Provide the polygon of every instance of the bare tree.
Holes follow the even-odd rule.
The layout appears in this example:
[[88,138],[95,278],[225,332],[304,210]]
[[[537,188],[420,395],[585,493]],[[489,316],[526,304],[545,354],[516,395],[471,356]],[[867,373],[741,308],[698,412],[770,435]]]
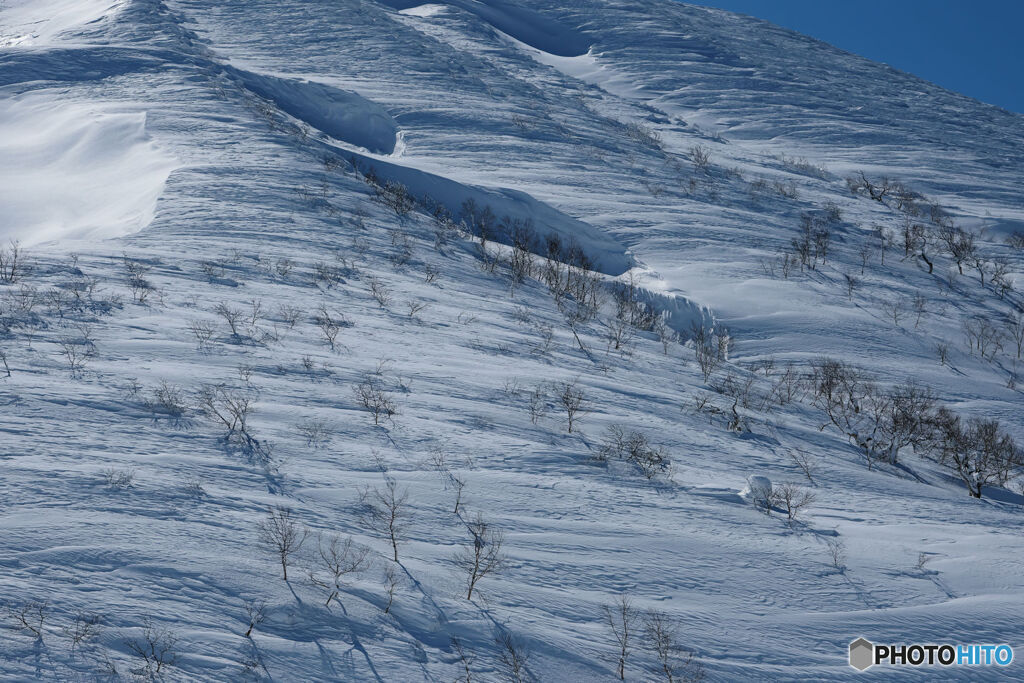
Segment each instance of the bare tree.
[[845,568],[846,555],[845,546],[841,539],[837,538],[826,538],[826,544],[831,565],[839,572],[843,572]]
[[449,639],[453,649],[458,657],[463,669],[463,673],[460,677],[456,679],[455,683],[472,683],[472,666],[475,661],[475,655],[468,651],[457,637],[453,636]]
[[568,432],[572,433],[580,418],[581,413],[585,412],[584,405],[586,401],[584,394],[583,389],[579,387],[576,380],[561,382],[558,386],[558,399],[567,415]]
[[393,603],[396,592],[400,584],[400,578],[392,565],[388,565],[385,569],[385,592],[387,599],[383,612],[388,615]]
[[969,495],[981,499],[983,486],[1004,485],[1024,463],[1024,453],[996,420],[971,419],[965,425],[959,417],[945,409],[940,409],[935,421],[940,432],[940,462],[949,465],[967,486]]
[[612,634],[617,646],[616,654],[617,658],[616,672],[620,680],[625,680],[625,669],[627,661],[632,651],[632,639],[636,622],[639,617],[639,613],[627,595],[621,593],[612,604],[603,606],[605,620]]
[[197,341],[197,348],[201,351],[209,350],[211,342],[215,333],[212,325],[207,321],[196,319],[190,321],[189,326]]
[[74,650],[81,644],[95,639],[99,636],[101,617],[96,614],[83,613],[76,614],[73,624],[66,626],[62,629],[64,634],[71,642],[71,649]]
[[644,632],[646,643],[653,651],[656,657],[656,664],[652,669],[652,673],[663,675],[668,683],[694,683],[704,679],[703,667],[692,652],[687,650],[680,645],[678,636],[679,624],[663,612],[651,611],[645,615]]
[[710,165],[711,158],[709,149],[701,145],[693,145],[689,151],[689,157],[692,163],[699,169],[706,172]]
[[392,298],[390,290],[379,280],[377,278],[371,277],[369,280],[371,295],[381,308],[386,308]]
[[482,515],[478,513],[475,518],[466,524],[471,536],[469,545],[459,550],[453,558],[454,563],[467,574],[467,600],[471,600],[473,592],[479,580],[500,570],[504,563],[505,557],[502,551],[503,533],[485,521]]
[[396,404],[391,394],[383,389],[375,378],[367,377],[364,381],[357,385],[354,390],[357,399],[362,407],[373,415],[375,425],[379,425],[382,418],[393,421],[393,417],[397,412]]
[[0,248],[0,282],[10,284],[16,283],[23,273],[24,267],[22,259],[22,254],[19,243],[12,239],[8,248]]
[[712,331],[697,323],[692,323],[691,328],[691,337],[693,341],[696,359],[702,373],[705,383],[722,361],[719,345],[715,343],[714,335]]
[[48,600],[27,602],[17,607],[8,607],[9,612],[12,618],[16,623],[18,628],[28,631],[39,641],[43,641],[44,626],[49,608]]
[[341,328],[349,324],[342,315],[332,315],[325,305],[321,304],[314,316],[314,322],[333,351],[335,350],[336,340]]
[[90,355],[86,346],[80,343],[78,339],[66,336],[57,340],[61,350],[61,355],[65,358],[71,378],[81,377],[84,371]]
[[198,396],[199,411],[226,429],[225,441],[238,441],[247,450],[257,449],[259,444],[251,435],[248,429],[247,420],[254,410],[254,399],[245,393],[233,390],[224,385],[205,385],[200,388]]
[[310,583],[325,591],[327,597],[324,607],[329,607],[332,600],[337,601],[341,592],[347,584],[348,576],[364,569],[368,563],[368,548],[355,545],[351,537],[347,537],[343,540],[337,536],[331,536],[327,540],[321,534],[318,538],[318,552],[320,559],[320,565],[309,570]]
[[254,629],[266,619],[266,605],[265,601],[259,600],[245,601],[245,607],[247,618],[247,630],[244,635],[245,638],[250,638]]
[[815,497],[813,493],[791,483],[786,483],[773,488],[773,492],[774,502],[786,512],[788,520],[792,523],[797,521],[803,510],[815,501]]
[[239,333],[243,319],[244,312],[240,309],[234,308],[223,302],[222,302],[215,307],[214,312],[223,319],[228,326],[231,336],[238,339],[241,335]]
[[[1021,359],[1024,352],[1024,311],[1018,311],[1010,317],[1007,327],[1010,336],[1015,346],[1017,359]],[[3,352],[0,352],[1,357]]]
[[366,506],[366,519],[370,527],[387,538],[393,550],[393,561],[398,563],[398,545],[404,539],[407,520],[409,513],[407,489],[398,490],[396,481],[388,477],[384,489],[376,488],[364,494]]
[[258,524],[259,540],[264,549],[277,556],[281,566],[284,580],[288,582],[288,574],[287,570],[292,558],[301,548],[309,534],[309,530],[295,520],[290,509],[278,506],[268,510],[268,517]]
[[144,629],[141,638],[130,638],[125,640],[125,644],[132,653],[143,659],[145,666],[145,672],[149,678],[157,678],[165,667],[173,666],[176,660],[176,647],[178,640],[175,634],[164,627],[155,626],[151,620],[147,618],[144,622]]
[[498,659],[503,668],[506,679],[512,683],[525,683],[529,678],[527,668],[530,652],[522,642],[508,631],[502,630],[496,637],[496,642],[499,647]]

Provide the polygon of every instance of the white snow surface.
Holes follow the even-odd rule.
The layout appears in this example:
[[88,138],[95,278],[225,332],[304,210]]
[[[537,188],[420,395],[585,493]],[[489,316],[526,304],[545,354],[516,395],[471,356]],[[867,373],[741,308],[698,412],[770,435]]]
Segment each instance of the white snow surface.
[[[916,378],[963,416],[993,417],[1023,441],[1021,384],[1007,384],[1018,368],[1009,344],[989,362],[967,352],[962,323],[980,316],[999,325],[1023,302],[938,256],[934,274],[895,247],[861,271],[860,251],[878,225],[899,229],[893,210],[847,191],[847,174],[888,175],[937,200],[1022,287],[1022,254],[1004,240],[1024,228],[1024,118],[755,19],[663,0],[377,2],[370,0],[11,0],[0,3],[0,239],[20,239],[29,269],[0,293],[0,602],[11,609],[48,600],[42,639],[0,614],[0,678],[7,680],[127,680],[147,673],[129,645],[150,623],[178,637],[165,681],[450,681],[466,674],[452,638],[472,657],[473,680],[505,680],[496,637],[509,632],[529,650],[527,681],[617,681],[615,645],[601,609],[622,593],[679,621],[679,642],[699,659],[709,680],[846,680],[849,641],[1010,643],[1018,658],[1007,670],[930,670],[948,679],[1023,678],[1024,500],[1014,482],[973,500],[948,470],[907,450],[897,464],[871,468],[808,400],[736,408],[747,430],[727,429],[733,400],[716,392],[730,375],[764,397],[790,361],[798,371],[826,353],[868,369],[884,384]],[[477,238],[461,232],[439,240],[425,203],[402,217],[377,200],[356,166],[458,213],[467,198],[583,249],[603,282],[627,282],[682,335],[665,346],[647,330],[616,351],[607,339],[615,307],[573,327],[541,281],[512,282],[504,266],[488,269]],[[841,211],[826,264],[785,279],[763,267],[796,236],[802,212],[822,212],[831,202]],[[307,575],[317,564],[317,536],[337,533],[370,549],[370,561],[331,604]],[[451,561],[477,511],[504,533],[505,566],[466,595],[465,579]],[[251,400],[256,454],[239,448],[195,405],[201,388],[214,383]],[[672,459],[672,471],[649,480],[625,463],[597,459],[608,426],[643,432]],[[762,513],[740,495],[752,475],[805,486],[817,499],[797,524]],[[279,505],[312,531],[283,581],[278,561],[260,545],[257,524]],[[388,542],[366,519],[365,494],[391,481],[409,496],[398,563]],[[726,362],[705,383],[688,336],[692,323],[727,325],[735,343]],[[376,426],[353,390],[367,380],[390,392],[399,412]],[[553,386],[568,381],[583,389],[586,409],[571,433]],[[625,669],[630,680],[661,680],[652,653],[639,642]],[[100,616],[99,634],[73,646],[66,632],[80,613]],[[883,304],[917,296],[927,305],[895,325]],[[180,416],[153,405],[162,385],[188,404]],[[266,617],[247,638],[246,600],[266,601]],[[920,678],[922,671],[880,667],[868,679]],[[322,336],[322,309],[342,323],[333,346]],[[687,156],[694,145],[707,147],[713,163],[703,172]],[[797,468],[794,451],[818,461],[813,483]],[[845,546],[845,567],[833,567],[827,541]],[[134,472],[131,486],[109,486],[107,472]],[[241,310],[235,335],[215,308]],[[497,232],[486,248],[508,253],[508,234]],[[310,439],[300,425],[324,424],[326,439]],[[208,343],[196,344],[204,322],[213,329]],[[454,479],[465,483],[456,516]],[[701,395],[718,413],[696,410]],[[849,293],[843,275],[861,279]]]

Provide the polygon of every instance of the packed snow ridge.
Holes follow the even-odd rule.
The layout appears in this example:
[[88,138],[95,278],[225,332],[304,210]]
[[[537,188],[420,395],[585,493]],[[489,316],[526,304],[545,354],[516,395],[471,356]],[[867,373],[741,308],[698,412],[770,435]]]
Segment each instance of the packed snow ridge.
[[[850,643],[1021,643],[1024,476],[1021,363],[1024,353],[1024,118],[752,18],[666,1],[341,0],[9,0],[0,6],[0,677],[5,680],[350,681],[846,680]],[[929,671],[945,678],[1022,677],[1019,662],[998,670],[963,667]],[[885,679],[921,675],[915,668],[875,667]]]

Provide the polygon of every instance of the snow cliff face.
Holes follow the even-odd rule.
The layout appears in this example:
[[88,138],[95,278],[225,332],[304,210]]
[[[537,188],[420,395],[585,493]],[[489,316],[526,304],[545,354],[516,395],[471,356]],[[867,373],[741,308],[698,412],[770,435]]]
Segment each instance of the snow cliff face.
[[[26,270],[0,263],[0,468],[0,595],[9,609],[0,639],[0,672],[9,679],[163,675],[172,680],[437,680],[511,677],[507,637],[527,656],[521,680],[616,680],[619,654],[601,607],[627,594],[639,611],[660,610],[678,623],[678,641],[712,679],[845,679],[848,642],[1015,642],[1020,636],[1021,497],[1013,477],[972,500],[952,470],[906,447],[894,462],[872,462],[828,421],[799,377],[824,355],[864,368],[883,387],[913,378],[965,418],[993,418],[1021,441],[1017,349],[1008,330],[1022,299],[998,284],[1021,279],[1022,253],[1006,241],[1024,228],[1024,119],[757,20],[671,2],[338,1],[16,0],[0,5],[0,237],[20,240]],[[845,179],[862,171],[870,181],[897,180],[943,209],[940,219],[974,236],[983,266],[959,269],[934,238],[926,260],[900,242],[906,212],[850,190]],[[476,514],[503,533],[504,566],[467,592],[467,574],[452,558],[472,544]],[[750,476],[799,485],[816,499],[795,521],[742,493]],[[287,583],[259,528],[280,507],[309,532],[289,563]],[[332,595],[324,587],[331,535],[349,538],[368,555]],[[374,512],[391,483],[404,502],[396,551]],[[830,238],[808,266],[788,265],[806,219]],[[627,678],[660,678],[657,655],[639,637],[624,667]],[[138,656],[148,629],[178,638],[164,663]],[[699,331],[717,332],[710,373],[698,363]],[[1000,331],[1000,347],[964,335],[986,323]],[[646,438],[639,463],[623,445],[631,432]],[[92,637],[70,638],[92,615],[99,621]],[[265,619],[253,625],[245,607],[261,603]]]

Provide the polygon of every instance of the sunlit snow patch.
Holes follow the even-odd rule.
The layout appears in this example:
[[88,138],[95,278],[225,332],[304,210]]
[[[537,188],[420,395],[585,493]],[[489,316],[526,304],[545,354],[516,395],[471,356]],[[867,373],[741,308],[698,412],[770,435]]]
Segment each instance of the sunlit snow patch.
[[[446,4],[472,13],[499,31],[515,38],[523,43],[550,54],[568,57],[586,54],[590,46],[589,38],[580,33],[531,10],[503,0],[447,0]],[[434,5],[408,0],[382,0],[383,3],[395,9],[417,16],[428,16],[438,13],[434,11],[429,15],[414,12]]]
[[355,93],[314,82],[265,75],[234,69],[233,73],[237,75],[247,89],[273,102],[284,112],[322,132],[336,139],[378,154],[392,154],[395,149],[398,131],[397,124],[384,107]]
[[55,101],[52,97],[32,93],[0,100],[0,240],[15,239],[27,244],[58,240],[112,237],[139,231],[153,220],[157,200],[171,171],[178,163],[156,148],[145,131],[145,113],[119,113],[84,104]]
[[0,4],[0,47],[40,45],[50,43],[61,33],[96,22],[115,13],[125,4],[125,0],[9,0]]
[[408,16],[427,17],[435,16],[441,13],[446,9],[444,5],[436,4],[425,4],[400,10],[400,13]]

